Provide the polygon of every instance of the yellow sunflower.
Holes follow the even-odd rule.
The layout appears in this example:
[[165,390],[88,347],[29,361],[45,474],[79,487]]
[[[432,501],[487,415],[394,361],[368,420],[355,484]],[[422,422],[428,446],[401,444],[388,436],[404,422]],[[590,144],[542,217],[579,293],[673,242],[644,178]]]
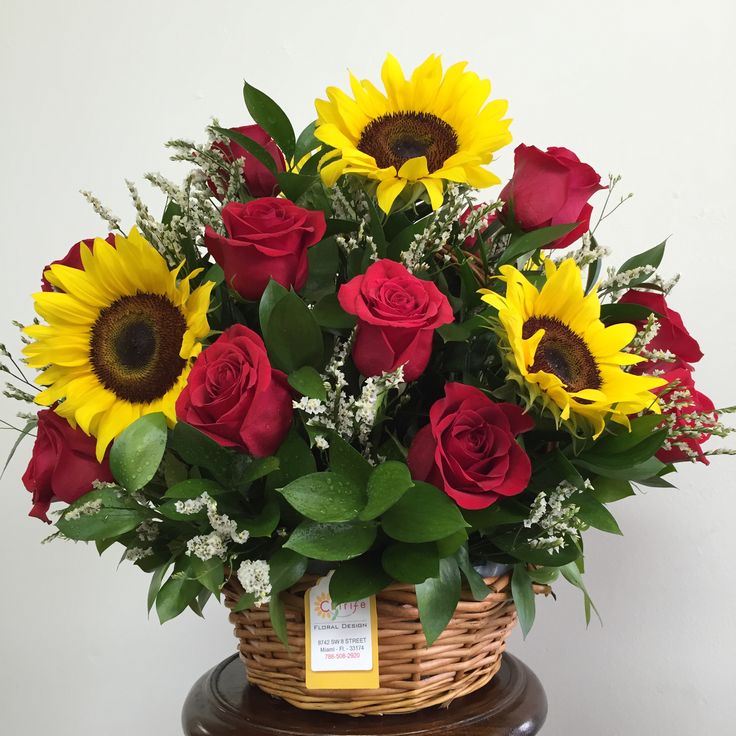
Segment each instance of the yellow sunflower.
[[377,181],[377,199],[382,210],[387,213],[406,187],[419,184],[425,191],[434,210],[442,204],[445,180],[466,184],[479,189],[501,182],[499,178],[482,167],[491,162],[493,152],[511,142],[510,119],[503,119],[507,109],[506,100],[487,101],[491,88],[490,82],[465,69],[466,62],[454,64],[443,74],[441,58],[433,55],[420,65],[407,81],[398,61],[389,54],[381,69],[385,95],[367,80],[360,81],[350,74],[350,82],[354,99],[333,86],[327,89],[328,100],[315,101],[318,117],[315,137],[335,149],[326,156],[321,169],[322,178],[327,186],[333,186],[342,174],[354,174]]
[[604,325],[600,318],[601,307],[596,288],[584,295],[580,270],[572,259],[567,259],[558,267],[549,259],[544,260],[546,280],[540,291],[518,270],[511,266],[502,266],[500,279],[506,283],[505,296],[483,289],[483,300],[498,310],[497,331],[509,370],[509,376],[528,392],[528,404],[540,398],[545,407],[552,411],[557,421],[569,422],[574,430],[586,422],[596,438],[603,431],[607,417],[629,428],[629,416],[644,410],[659,412],[656,396],[650,390],[666,384],[662,378],[632,375],[621,368],[643,361],[641,357],[622,351],[636,335],[636,326],[629,324]]
[[212,282],[207,282],[191,292],[189,281],[199,270],[178,281],[179,267],[170,272],[164,259],[134,228],[127,237],[116,236],[114,247],[98,238],[91,249],[81,244],[82,270],[54,264],[44,274],[56,291],[34,294],[36,312],[48,323],[28,326],[24,330],[33,340],[23,351],[30,366],[44,370],[35,380],[47,388],[38,395],[37,402],[45,406],[57,405],[55,411],[86,433],[97,437],[96,454],[101,461],[110,442],[136,419],[145,414],[163,412],[172,426],[176,422],[175,402],[186,383],[192,360],[201,350],[200,340],[210,333],[207,318]]

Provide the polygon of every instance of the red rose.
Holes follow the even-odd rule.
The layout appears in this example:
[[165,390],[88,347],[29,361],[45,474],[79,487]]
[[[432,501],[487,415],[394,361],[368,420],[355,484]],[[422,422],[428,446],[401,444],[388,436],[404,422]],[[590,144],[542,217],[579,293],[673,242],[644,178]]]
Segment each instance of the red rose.
[[52,501],[56,500],[71,503],[92,490],[94,481],[109,482],[113,480],[107,456],[101,465],[96,459],[96,439],[73,427],[50,408],[38,412],[38,426],[31,459],[22,479],[24,486],[32,493],[33,505],[30,515],[50,523],[46,514]]
[[[648,351],[658,350],[671,352],[677,359],[675,363],[651,361],[634,366],[634,371],[640,373],[647,373],[656,367],[668,371],[678,367],[689,367],[689,364],[699,361],[703,356],[698,343],[688,332],[679,313],[668,306],[665,297],[661,294],[653,292],[634,290],[630,290],[620,299],[620,303],[627,303],[638,304],[650,309],[659,314],[658,320],[660,325],[656,336],[645,346]],[[640,322],[637,325],[640,330],[644,323]]]
[[494,402],[479,389],[458,383],[448,383],[445,387],[445,398],[435,401],[430,410],[430,422],[417,433],[409,449],[408,462],[413,478],[431,483],[444,491],[462,508],[479,509],[488,507],[501,496],[517,495],[527,487],[531,473],[531,464],[528,456],[516,440],[516,436],[533,428],[535,422],[516,405]]
[[[487,231],[491,224],[498,219],[498,214],[494,211],[486,216],[484,226],[480,229],[476,235],[471,235],[466,238],[462,247],[466,250],[474,250],[479,236]],[[464,227],[470,218],[471,214],[482,208],[488,206],[484,204],[477,204],[472,207],[468,207],[459,217],[459,224]]]
[[[243,168],[243,177],[249,192],[254,197],[269,197],[277,195],[280,190],[275,175],[261,162],[237,143],[232,141],[217,141],[211,146],[221,152],[225,160],[230,163],[238,159],[244,159]],[[257,124],[238,127],[230,129],[252,140],[266,150],[273,159],[277,172],[284,172],[286,168],[284,156],[280,149],[270,136]],[[208,182],[210,188],[216,196],[220,196],[214,183]],[[226,178],[226,171],[222,174]]]
[[587,202],[595,192],[607,188],[600,183],[600,177],[590,165],[581,162],[575,154],[563,147],[549,147],[545,153],[534,146],[521,144],[515,150],[515,164],[513,177],[501,192],[500,199],[506,203],[500,214],[503,220],[512,220],[524,231],[531,231],[553,225],[579,223],[571,232],[545,247],[550,248],[562,248],[574,242],[589,229],[592,208]]
[[281,444],[292,423],[292,396],[285,373],[271,367],[263,342],[259,335],[243,325],[235,324],[224,332],[212,345],[204,350],[197,359],[188,378],[187,385],[177,400],[176,407],[177,417],[200,430],[223,446],[241,448],[256,457],[265,457],[273,454]]
[[[59,264],[80,270],[83,270],[80,247],[82,243],[92,250],[95,238],[88,238],[74,244],[63,258],[54,261],[45,267],[42,274],[42,283],[41,287],[43,291],[49,292],[55,289],[46,279],[45,273],[51,265]],[[105,239],[110,245],[115,246],[115,236],[111,232]]]
[[[703,452],[701,446],[711,435],[706,430],[713,427],[718,420],[713,402],[695,388],[692,371],[681,366],[664,373],[661,377],[668,381],[668,385],[653,391],[658,394],[662,413],[665,418],[665,424],[669,429],[668,437],[663,447],[657,453],[657,458],[665,463],[692,461],[698,461],[709,465],[709,461]],[[698,418],[700,426],[696,426],[696,419],[695,415],[705,415]]]
[[374,376],[393,371],[403,364],[405,381],[413,381],[424,371],[431,355],[433,337],[435,328],[453,321],[452,309],[446,296],[442,294],[433,282],[420,279],[410,273],[402,264],[384,258],[372,264],[363,275],[359,275],[339,288],[338,299],[344,311],[358,316],[358,326],[352,355],[356,366],[363,376]]
[[326,228],[325,215],[320,211],[310,211],[297,206],[286,198],[268,198],[255,199],[245,204],[232,202],[223,207],[222,218],[229,237],[223,237],[208,226],[205,230],[205,245],[217,263],[223,268],[227,282],[246,299],[259,300],[271,278],[286,288],[301,289],[306,282],[308,274],[307,248],[317,243],[323,238]]

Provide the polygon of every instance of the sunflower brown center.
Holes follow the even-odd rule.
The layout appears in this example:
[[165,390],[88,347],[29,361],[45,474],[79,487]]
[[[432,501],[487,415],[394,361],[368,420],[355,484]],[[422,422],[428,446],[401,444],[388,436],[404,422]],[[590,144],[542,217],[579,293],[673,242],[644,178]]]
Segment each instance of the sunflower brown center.
[[458,139],[455,130],[447,123],[435,115],[422,112],[400,112],[383,115],[371,121],[362,132],[357,147],[361,151],[375,158],[377,165],[382,168],[393,166],[398,171],[407,160],[422,156],[426,156],[429,173],[441,168],[447,159],[458,151]]
[[121,297],[101,311],[91,330],[90,359],[95,374],[102,384],[119,398],[132,403],[149,403],[164,396],[175,384],[186,364],[179,354],[187,326],[183,313],[163,295],[142,293],[137,295]]
[[553,317],[542,316],[529,318],[523,325],[522,338],[529,339],[540,329],[544,328],[545,332],[537,348],[533,365],[529,367],[530,372],[542,371],[556,375],[566,386],[568,391],[572,393],[588,389],[599,389],[602,384],[601,376],[594,358],[584,340],[561,321]]

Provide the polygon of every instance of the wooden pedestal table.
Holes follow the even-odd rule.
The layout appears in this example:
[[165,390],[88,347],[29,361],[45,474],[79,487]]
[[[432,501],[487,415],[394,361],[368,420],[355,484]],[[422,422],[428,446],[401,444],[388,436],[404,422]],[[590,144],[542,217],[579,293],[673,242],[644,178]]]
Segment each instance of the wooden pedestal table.
[[509,736],[530,736],[539,733],[547,714],[547,702],[543,688],[534,673],[518,659],[506,653],[499,672],[487,686],[444,707],[435,707],[410,714],[357,717],[297,709],[248,685],[243,664],[236,655],[228,658],[200,678],[189,693],[183,709],[182,722],[186,736]]

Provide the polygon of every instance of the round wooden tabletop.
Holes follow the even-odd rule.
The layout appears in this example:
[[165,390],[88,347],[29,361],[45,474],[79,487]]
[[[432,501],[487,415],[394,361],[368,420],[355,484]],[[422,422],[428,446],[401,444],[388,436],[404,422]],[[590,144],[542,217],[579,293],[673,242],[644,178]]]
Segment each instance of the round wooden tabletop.
[[540,731],[547,713],[546,697],[540,682],[533,672],[518,659],[506,652],[500,671],[487,686],[444,707],[436,707],[410,714],[400,715],[353,717],[316,711],[299,710],[247,684],[244,667],[236,655],[229,657],[200,678],[189,693],[183,709],[182,722],[186,736],[440,736],[532,736]]

